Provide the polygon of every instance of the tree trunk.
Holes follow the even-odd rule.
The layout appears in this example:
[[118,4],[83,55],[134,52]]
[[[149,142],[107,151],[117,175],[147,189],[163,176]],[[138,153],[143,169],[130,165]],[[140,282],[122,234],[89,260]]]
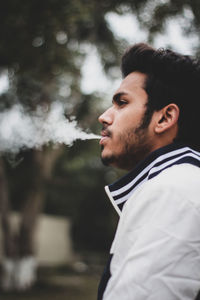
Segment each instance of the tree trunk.
[[15,262],[17,258],[18,249],[17,248],[16,238],[16,234],[11,231],[11,229],[9,217],[10,208],[9,207],[8,186],[6,177],[5,172],[5,168],[3,158],[0,158],[0,209],[1,213],[2,235],[3,251],[4,257],[2,263],[2,280],[1,284],[3,289],[6,290],[12,290],[14,285],[15,285],[15,280],[14,276],[15,272]]
[[[35,255],[34,242],[34,235],[38,217],[43,207],[43,201],[45,197],[45,182],[50,179],[54,165],[58,157],[62,152],[63,148],[61,147],[57,149],[46,149],[46,151],[42,151],[32,150],[32,167],[30,171],[33,175],[31,181],[27,190],[27,194],[24,207],[21,213],[21,218],[20,225],[18,229],[18,234],[13,236],[9,227],[8,212],[8,194],[5,174],[2,167],[0,165],[0,191],[2,218],[4,242],[4,250],[5,256],[3,264],[3,274],[2,287],[6,290],[26,290],[33,286],[37,277],[37,263]],[[12,245],[14,240],[14,246]]]

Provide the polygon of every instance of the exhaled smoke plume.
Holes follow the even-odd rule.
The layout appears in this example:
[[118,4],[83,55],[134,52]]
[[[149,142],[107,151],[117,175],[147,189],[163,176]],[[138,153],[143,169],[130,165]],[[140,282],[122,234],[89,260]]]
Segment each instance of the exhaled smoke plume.
[[99,135],[91,134],[85,132],[77,126],[77,122],[74,120],[70,121],[65,118],[64,113],[64,109],[61,103],[55,101],[51,106],[47,113],[42,107],[38,108],[36,112],[30,114],[26,113],[21,105],[15,105],[10,109],[0,113],[0,152],[17,153],[22,149],[36,148],[40,148],[44,145],[50,143],[57,144],[62,143],[71,146],[75,140],[79,139],[83,140],[90,139],[98,139]]

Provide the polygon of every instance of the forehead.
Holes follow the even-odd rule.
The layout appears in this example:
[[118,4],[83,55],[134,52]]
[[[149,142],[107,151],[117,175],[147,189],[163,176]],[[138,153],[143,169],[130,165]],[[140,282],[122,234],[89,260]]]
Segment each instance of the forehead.
[[147,75],[143,73],[137,72],[133,72],[124,78],[116,92],[116,93],[127,92],[125,93],[130,93],[135,92],[139,90],[144,90],[145,82]]

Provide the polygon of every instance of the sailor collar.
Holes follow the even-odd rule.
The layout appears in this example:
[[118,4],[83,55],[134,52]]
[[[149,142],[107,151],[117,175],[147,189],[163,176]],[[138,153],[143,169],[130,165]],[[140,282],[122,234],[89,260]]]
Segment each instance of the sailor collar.
[[121,215],[122,208],[125,203],[133,194],[141,184],[154,177],[167,168],[172,167],[170,166],[186,163],[192,164],[200,167],[200,153],[187,146],[180,143],[174,143],[158,149],[153,152],[146,158],[141,162],[130,172],[112,184],[105,187],[106,192],[118,214]]

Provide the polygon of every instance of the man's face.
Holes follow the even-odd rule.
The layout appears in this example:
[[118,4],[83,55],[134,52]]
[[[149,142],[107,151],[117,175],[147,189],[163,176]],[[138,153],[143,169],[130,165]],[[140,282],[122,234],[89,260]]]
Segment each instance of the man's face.
[[113,166],[129,170],[133,168],[136,164],[153,150],[153,145],[150,122],[148,127],[144,128],[143,123],[148,97],[144,88],[146,77],[145,73],[133,72],[126,77],[122,82],[119,88],[113,96],[113,105],[99,117],[99,121],[103,126],[101,134],[103,134],[99,144],[102,146],[102,160],[104,164]]

